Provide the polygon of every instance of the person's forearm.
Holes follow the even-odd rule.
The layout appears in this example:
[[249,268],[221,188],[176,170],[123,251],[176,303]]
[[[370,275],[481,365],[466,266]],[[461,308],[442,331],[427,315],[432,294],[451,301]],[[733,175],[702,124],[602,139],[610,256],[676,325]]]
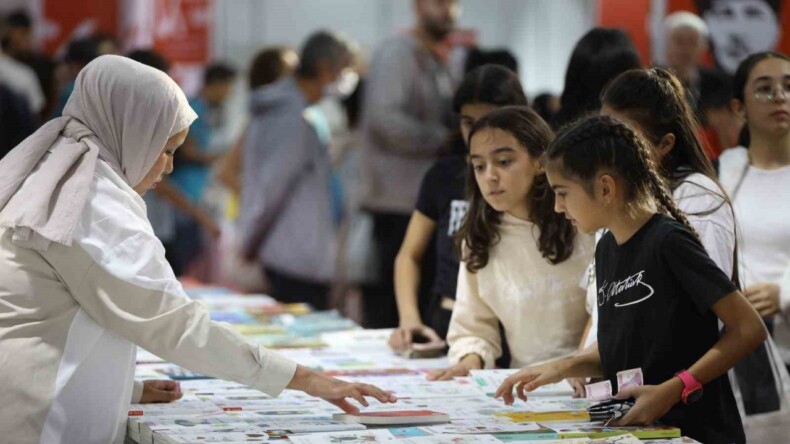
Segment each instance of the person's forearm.
[[592,326],[592,315],[588,319],[582,334],[581,337],[580,342],[577,349],[577,353],[582,353],[585,349],[585,345]]
[[181,210],[186,213],[199,223],[215,236],[218,232],[218,228],[216,224],[205,212],[195,205],[190,202],[182,192],[175,187],[165,178],[159,184],[155,190],[156,193],[164,198]]
[[[697,381],[704,385],[724,374],[738,362],[745,357],[766,340],[767,333],[762,323],[749,322],[739,328],[727,328],[716,344],[687,370],[692,374]],[[685,370],[680,368],[676,371]]]
[[460,360],[458,364],[470,370],[476,370],[484,368],[484,361],[482,357],[475,353],[471,353],[466,355]]
[[217,178],[221,184],[227,187],[236,195],[240,195],[241,191],[241,177],[240,156],[234,150],[225,157],[219,164],[217,172]]
[[563,378],[582,377],[602,377],[603,375],[599,351],[597,347],[591,349],[564,360]]
[[315,372],[301,365],[297,365],[297,367],[293,377],[286,387],[286,388],[306,392],[315,376]]
[[399,254],[396,259],[395,268],[395,289],[397,306],[400,320],[400,325],[413,325],[422,324],[422,320],[420,314],[418,306],[418,291],[420,279],[420,270],[418,261],[407,255],[403,254]]

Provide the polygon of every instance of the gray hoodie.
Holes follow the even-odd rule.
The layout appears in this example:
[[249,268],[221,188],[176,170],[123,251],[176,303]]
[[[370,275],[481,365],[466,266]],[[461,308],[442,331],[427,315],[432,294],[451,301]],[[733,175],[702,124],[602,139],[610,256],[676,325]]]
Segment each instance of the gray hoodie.
[[362,151],[364,190],[363,206],[375,212],[409,214],[413,211],[422,178],[436,159],[447,135],[451,112],[450,103],[454,87],[454,81],[447,67],[428,51],[411,35],[401,35],[389,39],[382,44],[373,55],[365,89],[362,117],[363,147]]
[[304,111],[309,105],[291,76],[271,85],[256,90],[251,96],[251,119],[242,156],[242,191],[239,222],[243,244],[246,249],[255,248],[259,259],[265,267],[294,277],[319,283],[329,283],[335,275],[336,246],[335,231],[331,210],[329,183],[331,164],[326,147],[320,141],[314,127],[304,118]]

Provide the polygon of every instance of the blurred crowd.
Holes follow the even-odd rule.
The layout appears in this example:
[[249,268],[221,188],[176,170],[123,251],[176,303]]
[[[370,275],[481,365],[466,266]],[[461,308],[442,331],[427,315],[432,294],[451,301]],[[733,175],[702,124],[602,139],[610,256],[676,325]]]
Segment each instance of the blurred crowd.
[[[191,126],[186,143],[176,152],[174,172],[145,197],[149,218],[176,274],[233,286],[246,291],[266,291],[283,301],[306,301],[320,308],[341,308],[370,327],[393,327],[399,324],[396,263],[411,260],[419,269],[418,288],[403,291],[420,294],[418,311],[425,316],[453,291],[452,286],[437,286],[446,279],[439,270],[444,256],[453,254],[447,241],[431,234],[414,255],[404,242],[425,174],[437,160],[463,157],[466,148],[457,128],[465,124],[452,100],[464,75],[490,63],[518,72],[516,57],[506,49],[470,47],[448,44],[461,12],[457,2],[446,0],[415,1],[413,29],[386,38],[365,61],[355,43],[337,32],[322,30],[311,34],[299,48],[263,47],[245,67],[235,67],[219,62],[206,65],[201,89],[189,101],[200,118]],[[47,120],[61,115],[79,70],[99,55],[120,53],[118,40],[102,32],[68,42],[62,54],[52,56],[35,50],[31,18],[22,11],[3,16],[0,61],[0,154],[7,152]],[[699,136],[711,160],[740,143],[743,121],[731,110],[732,80],[728,73],[702,66],[702,56],[708,48],[709,32],[702,18],[682,11],[665,19],[667,67],[684,83],[702,129]],[[556,129],[600,108],[600,94],[607,83],[621,73],[642,66],[638,52],[628,35],[617,29],[594,28],[578,42],[569,61],[562,95],[543,93],[529,99],[529,105]],[[243,83],[248,100],[244,122],[232,121],[226,105],[237,81]],[[444,191],[455,196],[452,219],[444,222],[450,235],[464,215],[463,182],[457,180]],[[124,55],[168,73],[170,61],[150,48],[140,48]],[[242,127],[241,135],[229,137],[231,127]]]

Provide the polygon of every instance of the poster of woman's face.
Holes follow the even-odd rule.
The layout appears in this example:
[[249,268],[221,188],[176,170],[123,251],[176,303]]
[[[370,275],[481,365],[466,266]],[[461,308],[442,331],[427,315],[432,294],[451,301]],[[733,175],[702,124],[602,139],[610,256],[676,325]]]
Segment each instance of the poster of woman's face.
[[752,53],[776,49],[780,32],[780,24],[778,14],[780,0],[698,0],[697,3],[700,14],[709,27],[712,49],[718,65],[724,70],[733,74],[740,62]]

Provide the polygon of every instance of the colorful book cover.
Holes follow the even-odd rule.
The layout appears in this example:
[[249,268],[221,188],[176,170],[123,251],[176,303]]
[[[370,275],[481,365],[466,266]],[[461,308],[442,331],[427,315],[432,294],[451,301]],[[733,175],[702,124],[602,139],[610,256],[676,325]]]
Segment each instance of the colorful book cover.
[[441,434],[426,437],[404,438],[399,439],[399,442],[405,444],[498,444],[501,442],[492,435],[480,434],[481,435],[458,434]]
[[494,435],[501,441],[505,442],[524,441],[535,441],[535,444],[586,444],[590,442],[589,438],[558,439],[556,439],[556,433],[555,436],[551,438],[544,439],[544,438],[527,439],[505,440],[498,436],[499,435]]
[[245,429],[237,429],[209,432],[189,433],[165,432],[153,436],[153,444],[187,444],[210,443],[240,444],[249,443],[261,443],[269,441],[269,435],[263,431],[256,428],[249,428]]
[[687,437],[682,437],[680,438],[672,438],[662,439],[650,440],[648,444],[701,444],[701,443],[691,438]]
[[443,413],[427,410],[400,410],[396,411],[372,412],[363,412],[358,415],[342,414],[334,414],[333,419],[340,421],[346,421],[372,425],[422,424],[432,424],[449,422],[449,416]]
[[643,442],[632,434],[627,434],[610,437],[593,439],[588,443],[603,444],[643,444]]
[[300,435],[289,437],[290,442],[294,444],[351,444],[374,443],[393,443],[402,442],[396,438],[387,430],[365,430],[367,431],[349,432],[337,432]]
[[364,369],[342,370],[328,371],[323,373],[329,376],[336,377],[373,377],[382,376],[405,375],[419,375],[419,371],[402,368],[393,368],[391,369]]
[[281,334],[285,334],[286,330],[281,326],[277,325],[259,324],[243,324],[239,325],[233,325],[234,329],[239,333],[243,335],[252,335]]
[[546,427],[541,427],[540,429],[527,432],[506,432],[492,433],[492,435],[502,442],[512,442],[535,441],[539,441],[543,444],[547,440],[554,440],[558,438],[558,434],[551,429]]
[[528,412],[516,412],[496,413],[495,416],[509,419],[515,423],[531,423],[536,422],[540,423],[559,422],[578,422],[589,421],[590,417],[587,411],[547,411],[541,412],[532,411]]
[[603,438],[629,434],[629,433],[640,439],[673,438],[677,438],[681,437],[681,432],[679,428],[668,426],[646,426],[624,427],[608,427],[598,424],[576,424],[561,427],[548,425],[557,432],[560,438],[577,438],[581,437],[596,438]]

